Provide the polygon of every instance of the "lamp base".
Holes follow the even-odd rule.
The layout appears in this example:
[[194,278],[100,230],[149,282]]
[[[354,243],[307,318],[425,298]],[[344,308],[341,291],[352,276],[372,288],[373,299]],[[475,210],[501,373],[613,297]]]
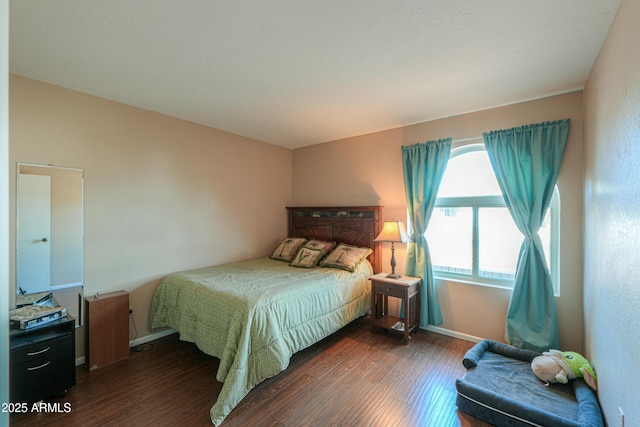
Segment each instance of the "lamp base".
[[390,273],[386,276],[388,278],[399,279],[401,276],[395,272],[396,262],[395,257],[395,253],[394,242],[391,242],[391,264],[392,272]]

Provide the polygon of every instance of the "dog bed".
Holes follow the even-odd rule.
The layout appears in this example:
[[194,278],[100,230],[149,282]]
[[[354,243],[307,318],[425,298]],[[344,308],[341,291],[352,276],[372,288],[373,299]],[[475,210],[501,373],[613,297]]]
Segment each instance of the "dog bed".
[[531,361],[541,353],[521,349],[491,340],[483,340],[468,351],[463,360],[463,365],[468,369],[463,378],[456,380],[457,397],[456,404],[460,410],[484,421],[500,426],[595,427],[603,427],[603,420],[595,394],[582,379],[577,379],[565,384],[551,384],[547,386],[537,378],[531,369]]

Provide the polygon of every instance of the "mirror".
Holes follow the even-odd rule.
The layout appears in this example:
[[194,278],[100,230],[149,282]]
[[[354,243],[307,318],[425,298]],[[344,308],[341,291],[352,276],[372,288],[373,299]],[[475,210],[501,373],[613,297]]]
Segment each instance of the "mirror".
[[17,167],[16,220],[16,306],[31,303],[44,297],[42,304],[47,304],[47,297],[51,294],[51,301],[67,308],[69,314],[75,318],[77,327],[82,324],[83,274],[83,263],[84,173],[82,169],[38,165],[19,163]]

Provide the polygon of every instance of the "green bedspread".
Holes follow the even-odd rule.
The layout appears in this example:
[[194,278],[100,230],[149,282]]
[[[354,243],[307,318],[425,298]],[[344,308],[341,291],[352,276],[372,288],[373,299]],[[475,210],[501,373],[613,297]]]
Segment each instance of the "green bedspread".
[[217,426],[254,386],[286,369],[293,354],[319,341],[368,311],[370,306],[370,287],[367,280],[373,273],[369,262],[362,262],[355,273],[327,268],[306,269],[291,267],[286,263],[264,258],[172,274],[164,279],[157,289],[152,302],[150,321],[151,328],[171,327],[180,333],[180,339],[195,343],[203,352],[221,359],[216,379],[225,384],[210,412],[212,422]]

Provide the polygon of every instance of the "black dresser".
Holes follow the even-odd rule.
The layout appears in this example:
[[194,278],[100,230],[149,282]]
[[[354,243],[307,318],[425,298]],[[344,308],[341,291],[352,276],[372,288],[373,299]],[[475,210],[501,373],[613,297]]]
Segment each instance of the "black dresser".
[[34,402],[51,397],[64,395],[70,387],[74,386],[76,382],[75,353],[75,320],[69,317],[27,330],[11,329],[10,334],[10,400],[15,403],[22,402]]

